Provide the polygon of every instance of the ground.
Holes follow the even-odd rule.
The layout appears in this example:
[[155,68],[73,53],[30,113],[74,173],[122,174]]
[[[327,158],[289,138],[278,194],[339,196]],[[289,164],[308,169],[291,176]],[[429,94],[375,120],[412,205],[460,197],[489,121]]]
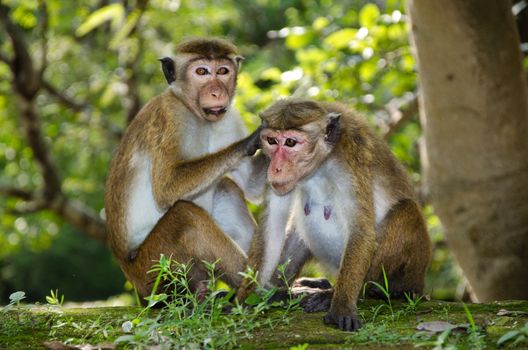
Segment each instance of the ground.
[[[330,348],[381,349],[414,349],[417,345],[425,349],[447,349],[451,346],[456,349],[495,349],[500,338],[507,334],[512,339],[504,342],[504,348],[528,349],[528,301],[509,301],[484,304],[467,304],[467,312],[462,303],[434,301],[423,301],[415,305],[409,302],[394,302],[389,306],[387,302],[367,300],[359,304],[360,314],[364,320],[364,326],[359,332],[347,333],[323,324],[322,320],[324,313],[305,313],[301,311],[293,311],[284,319],[275,317],[286,311],[280,309],[266,311],[261,318],[274,318],[282,321],[271,326],[263,324],[251,332],[241,332],[230,347],[249,349],[326,349]],[[123,343],[115,344],[116,338],[132,332],[128,329],[139,316],[156,318],[157,310],[142,311],[140,307],[111,307],[77,308],[54,306],[22,305],[0,310],[0,349],[97,349],[86,344],[98,345],[102,349],[123,349]],[[213,347],[215,340],[207,339],[205,348]],[[146,349],[161,349],[164,347],[149,345]],[[203,343],[193,345],[197,348],[205,347]],[[132,344],[129,348],[137,348]]]

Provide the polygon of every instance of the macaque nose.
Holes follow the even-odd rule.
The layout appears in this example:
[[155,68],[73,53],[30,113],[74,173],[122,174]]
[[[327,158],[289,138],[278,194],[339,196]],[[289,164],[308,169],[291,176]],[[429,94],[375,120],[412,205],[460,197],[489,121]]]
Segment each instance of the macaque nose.
[[275,173],[279,173],[283,170],[281,168],[277,167],[273,170],[275,170]]

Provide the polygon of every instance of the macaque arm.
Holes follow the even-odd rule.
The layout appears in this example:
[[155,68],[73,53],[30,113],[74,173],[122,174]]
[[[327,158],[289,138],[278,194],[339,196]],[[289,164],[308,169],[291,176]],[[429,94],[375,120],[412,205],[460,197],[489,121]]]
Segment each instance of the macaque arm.
[[258,133],[261,131],[257,129],[253,134],[215,153],[197,159],[186,161],[178,161],[170,157],[170,148],[161,152],[156,152],[160,157],[154,157],[152,166],[153,188],[155,198],[160,207],[169,207],[178,200],[185,199],[191,199],[195,196],[206,190],[221,177],[240,162],[245,156],[253,154],[258,146]]
[[376,248],[376,241],[371,181],[369,181],[368,170],[362,169],[364,173],[363,179],[353,184],[356,201],[354,212],[349,222],[349,235],[342,257],[329,313],[325,317],[325,322],[337,324],[342,330],[351,331],[359,328],[361,324],[357,314],[357,299],[361,290]]
[[[248,267],[258,273],[258,282],[265,286],[270,280],[279,262],[284,243],[287,224],[288,225],[292,197],[291,195],[283,196],[276,196],[269,188],[265,198],[266,206],[263,216],[261,220],[262,224],[257,230],[253,238],[248,255]],[[244,279],[237,295],[238,300],[244,300],[254,287],[250,283],[249,279]]]
[[245,198],[254,203],[259,205],[262,201],[264,194],[266,182],[266,173],[269,161],[265,155],[261,152],[259,152],[252,157],[243,159],[239,166],[230,174],[233,179],[242,190],[243,190]]

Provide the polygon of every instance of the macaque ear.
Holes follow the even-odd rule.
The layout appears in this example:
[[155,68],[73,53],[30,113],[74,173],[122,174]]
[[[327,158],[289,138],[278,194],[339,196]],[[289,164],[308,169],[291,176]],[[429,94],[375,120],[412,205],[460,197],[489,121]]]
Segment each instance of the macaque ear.
[[326,142],[333,145],[337,142],[339,137],[341,133],[341,126],[340,122],[341,114],[339,113],[332,112],[327,115],[327,123],[325,135],[325,142]]
[[261,123],[260,127],[262,128],[266,128],[268,127],[267,123],[264,119],[260,113],[259,116],[259,117],[261,121]]
[[241,63],[245,58],[242,56],[237,55],[237,56],[234,57],[235,62],[237,66],[237,69],[239,69],[241,65]]
[[161,62],[162,68],[163,73],[169,85],[174,81],[176,80],[175,69],[175,64],[174,60],[169,57],[165,57],[158,60]]

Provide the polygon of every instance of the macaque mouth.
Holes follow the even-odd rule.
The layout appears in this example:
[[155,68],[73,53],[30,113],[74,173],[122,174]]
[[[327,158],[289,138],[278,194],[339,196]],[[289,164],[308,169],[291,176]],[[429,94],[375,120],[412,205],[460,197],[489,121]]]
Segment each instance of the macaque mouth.
[[222,107],[218,106],[220,107],[203,108],[203,110],[206,114],[218,116],[223,114],[226,113],[227,109],[227,107]]
[[285,181],[280,182],[278,181],[274,182],[271,182],[271,185],[274,191],[279,195],[284,195],[290,192],[293,188],[290,188],[289,186],[289,182]]

